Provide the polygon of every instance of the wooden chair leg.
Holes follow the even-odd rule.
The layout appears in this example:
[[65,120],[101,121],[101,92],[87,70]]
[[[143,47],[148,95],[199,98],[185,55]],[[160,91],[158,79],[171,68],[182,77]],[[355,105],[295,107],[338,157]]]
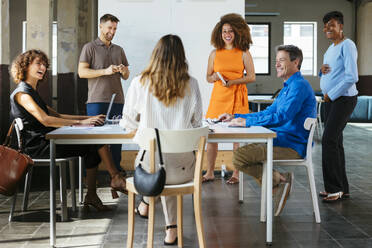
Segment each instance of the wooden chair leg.
[[183,247],[183,195],[177,195],[177,231],[178,243],[178,247]]
[[205,247],[205,243],[204,230],[202,217],[201,198],[201,192],[196,191],[195,193],[194,191],[194,209],[195,219],[197,231],[198,239],[200,248],[204,248]]
[[127,248],[131,248],[133,247],[134,231],[134,210],[135,198],[135,194],[132,192],[128,192],[128,224],[127,243]]
[[149,204],[148,229],[148,233],[147,248],[152,248],[153,246],[154,231],[155,213],[155,197],[149,197]]

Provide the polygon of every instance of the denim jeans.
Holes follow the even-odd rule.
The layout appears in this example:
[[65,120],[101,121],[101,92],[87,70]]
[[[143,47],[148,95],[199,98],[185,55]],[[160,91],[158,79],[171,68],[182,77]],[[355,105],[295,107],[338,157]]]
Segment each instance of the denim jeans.
[[[102,114],[106,114],[109,106],[109,103],[104,103],[99,102],[101,103],[88,103],[86,107],[87,107],[87,114],[88,116],[92,116]],[[120,165],[121,160],[121,156],[122,146],[123,145],[117,144],[113,145],[110,145],[110,148],[115,166],[119,171],[123,171]],[[109,118],[112,118],[113,116],[117,116],[122,114],[123,106],[123,104],[113,103],[111,111]]]

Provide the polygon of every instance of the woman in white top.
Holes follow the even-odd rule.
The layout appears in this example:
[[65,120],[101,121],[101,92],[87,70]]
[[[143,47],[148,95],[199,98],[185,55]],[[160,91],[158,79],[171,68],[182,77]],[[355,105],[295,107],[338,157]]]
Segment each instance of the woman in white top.
[[[164,129],[184,129],[198,127],[202,125],[202,105],[200,93],[197,80],[191,77],[188,72],[188,67],[182,42],[178,36],[169,34],[162,37],[153,50],[150,62],[146,69],[138,76],[133,79],[128,91],[123,111],[123,118],[119,124],[129,130],[134,130],[142,127],[146,127]],[[164,154],[164,159],[167,175],[166,184],[177,184],[186,182],[192,180],[194,173],[195,158],[194,153],[173,154]],[[165,245],[172,245],[177,243],[177,230],[176,197],[161,197],[166,225],[166,236],[164,242]],[[136,211],[142,218],[147,218],[148,212],[147,198],[145,196],[136,210]],[[142,163],[145,169],[149,170],[148,153],[145,153],[144,163]],[[136,166],[143,151],[139,151],[136,161]]]

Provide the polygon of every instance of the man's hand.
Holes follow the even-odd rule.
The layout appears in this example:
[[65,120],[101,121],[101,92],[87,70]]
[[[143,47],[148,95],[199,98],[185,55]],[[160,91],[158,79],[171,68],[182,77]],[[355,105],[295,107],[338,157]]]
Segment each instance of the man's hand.
[[127,79],[129,77],[129,73],[130,73],[128,68],[129,67],[122,64],[121,64],[117,66],[118,68],[118,70],[121,74],[124,79]]
[[229,125],[230,127],[233,126],[245,127],[246,125],[246,119],[242,118],[236,118],[232,120],[231,121]]
[[109,67],[104,70],[104,75],[111,75],[119,71],[118,68],[118,66],[114,65],[110,65]]
[[331,100],[327,94],[325,94],[324,97],[324,101],[327,102],[331,102]]
[[323,64],[321,67],[321,73],[324,75],[328,74],[331,70],[331,67],[327,64]]
[[218,117],[218,121],[219,120],[223,122],[227,122],[231,121],[234,117],[235,116],[227,113],[225,113],[221,115]]

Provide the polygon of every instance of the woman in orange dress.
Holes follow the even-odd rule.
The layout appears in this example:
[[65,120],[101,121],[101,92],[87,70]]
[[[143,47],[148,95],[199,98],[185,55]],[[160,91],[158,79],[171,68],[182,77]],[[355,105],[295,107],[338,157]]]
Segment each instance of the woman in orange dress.
[[[222,113],[238,114],[249,113],[248,102],[248,94],[246,84],[255,81],[255,74],[253,62],[249,49],[252,42],[249,27],[241,15],[231,13],[223,16],[214,28],[211,38],[211,43],[215,48],[209,56],[207,72],[207,81],[214,84],[209,106],[206,116],[206,118],[218,118]],[[214,180],[214,170],[218,147],[218,143],[207,143],[207,156],[208,166],[206,174],[203,177],[203,182]],[[230,184],[234,184],[239,182],[238,171],[234,170],[232,177],[226,182]],[[227,84],[223,84],[216,72],[219,72]],[[239,147],[239,143],[234,143],[234,150]]]

